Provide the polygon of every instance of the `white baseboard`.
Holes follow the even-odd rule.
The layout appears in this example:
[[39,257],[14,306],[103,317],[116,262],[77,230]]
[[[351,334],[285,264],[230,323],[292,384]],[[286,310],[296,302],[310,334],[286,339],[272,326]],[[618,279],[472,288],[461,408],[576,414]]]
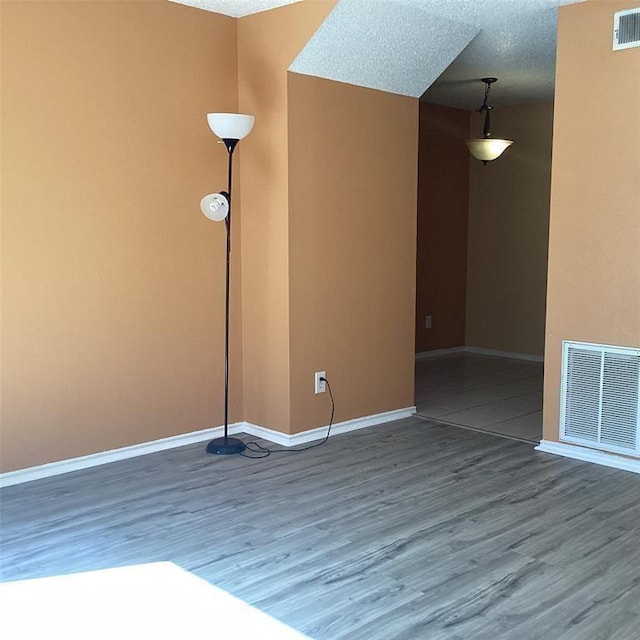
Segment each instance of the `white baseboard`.
[[[249,423],[244,423],[243,431],[248,434],[265,439],[280,445],[287,447],[295,446],[318,440],[324,439],[327,433],[328,425],[316,428],[291,435],[279,432]],[[405,408],[359,418],[334,424],[331,428],[331,436],[337,435],[386,423],[406,418],[416,414],[416,406]]]
[[[0,488],[67,473],[130,458],[209,440],[223,435],[223,427],[221,426],[169,437],[116,449],[74,458],[17,470],[0,474]],[[243,423],[236,423],[229,426],[229,433],[235,434],[241,431]]]
[[455,347],[416,353],[415,356],[416,360],[428,359],[429,358],[456,354],[463,353],[467,353],[520,360],[522,360],[542,363],[544,360],[543,356],[534,355],[532,354],[520,353],[488,349],[477,347],[464,347]]
[[[0,488],[23,483],[102,465],[121,460],[206,441],[223,435],[223,427],[220,426],[156,440],[108,451],[36,466],[0,474]],[[229,425],[228,434],[245,433],[268,440],[276,444],[288,447],[325,438],[328,426],[313,429],[292,435],[286,434],[246,422],[240,422]],[[415,406],[337,423],[332,426],[331,436],[405,418],[415,414],[417,410]]]
[[535,449],[539,451],[610,467],[635,473],[640,473],[640,459],[635,459],[574,445],[552,441],[542,440],[539,445]]
[[285,447],[290,446],[290,440],[291,436],[288,434],[267,428],[248,422],[244,422],[242,425],[242,432],[248,435],[264,439],[268,441]]
[[467,352],[474,354],[483,355],[513,359],[529,361],[542,363],[544,360],[543,356],[539,355],[512,352],[481,348],[477,347],[466,347]]
[[465,353],[467,350],[467,348],[463,346],[453,347],[440,349],[421,352],[417,352],[415,355],[416,360],[427,359],[435,357],[442,356],[452,355],[458,353]]

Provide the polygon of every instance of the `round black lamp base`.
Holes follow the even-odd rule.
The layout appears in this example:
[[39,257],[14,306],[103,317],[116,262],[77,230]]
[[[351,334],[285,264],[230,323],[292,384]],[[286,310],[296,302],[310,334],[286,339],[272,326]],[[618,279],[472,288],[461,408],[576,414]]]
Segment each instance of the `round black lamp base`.
[[245,450],[246,446],[241,440],[229,437],[222,437],[210,441],[207,445],[206,450],[208,453],[215,454],[235,454],[240,453]]

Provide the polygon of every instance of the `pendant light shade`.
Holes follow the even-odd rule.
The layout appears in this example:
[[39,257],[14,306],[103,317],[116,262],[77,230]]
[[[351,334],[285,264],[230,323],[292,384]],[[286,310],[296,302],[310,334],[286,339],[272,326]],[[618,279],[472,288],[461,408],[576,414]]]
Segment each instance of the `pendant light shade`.
[[491,85],[496,82],[498,78],[488,77],[482,78],[482,82],[486,84],[483,104],[478,110],[479,113],[485,113],[484,129],[482,138],[470,139],[465,142],[472,156],[485,164],[498,158],[509,146],[513,144],[513,140],[491,138],[491,129],[490,112],[494,108],[487,103]]
[[253,127],[255,118],[251,115],[230,113],[208,113],[207,118],[209,126],[215,135],[221,139],[240,140],[247,136]]
[[487,138],[480,138],[467,140],[466,144],[472,156],[479,160],[486,162],[494,160],[500,156],[513,142],[512,140]]

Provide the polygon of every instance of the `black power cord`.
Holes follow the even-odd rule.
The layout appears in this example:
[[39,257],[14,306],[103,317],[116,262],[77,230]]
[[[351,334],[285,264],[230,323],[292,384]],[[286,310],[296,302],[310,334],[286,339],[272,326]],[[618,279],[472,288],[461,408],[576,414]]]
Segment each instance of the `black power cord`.
[[293,453],[302,452],[322,445],[326,443],[330,436],[332,426],[334,417],[335,403],[330,384],[328,380],[324,377],[320,377],[319,380],[326,383],[332,403],[331,414],[327,433],[323,440],[301,448],[270,449],[265,447],[254,441],[246,442],[246,450],[257,455],[248,455],[242,452],[239,454],[246,458],[257,459],[265,458],[274,453]]

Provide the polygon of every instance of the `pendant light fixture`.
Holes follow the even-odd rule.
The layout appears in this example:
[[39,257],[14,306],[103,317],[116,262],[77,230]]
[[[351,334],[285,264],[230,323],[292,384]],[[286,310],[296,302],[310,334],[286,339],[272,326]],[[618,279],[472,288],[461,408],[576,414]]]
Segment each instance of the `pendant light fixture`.
[[466,144],[471,154],[477,159],[482,161],[485,165],[490,161],[494,160],[500,156],[513,142],[512,140],[491,138],[491,129],[490,112],[494,108],[487,103],[491,85],[499,80],[494,77],[488,77],[482,78],[482,82],[486,84],[483,105],[477,109],[479,113],[485,112],[484,130],[483,128],[483,138],[471,139],[467,140]]

